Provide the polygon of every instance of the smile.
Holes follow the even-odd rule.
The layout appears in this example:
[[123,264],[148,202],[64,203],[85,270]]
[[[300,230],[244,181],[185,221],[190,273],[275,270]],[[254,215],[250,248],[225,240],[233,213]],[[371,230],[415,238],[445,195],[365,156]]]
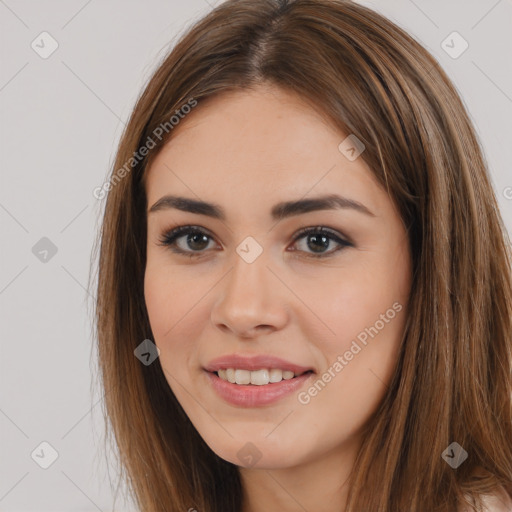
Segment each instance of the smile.
[[289,380],[299,376],[306,372],[295,372],[288,370],[284,370],[276,368],[268,369],[263,369],[252,371],[241,369],[229,368],[227,369],[219,369],[216,373],[222,380],[239,385],[253,385],[260,386],[272,383],[278,383],[284,380]]
[[[297,392],[301,389],[314,373],[310,370],[296,376],[293,372],[290,377],[290,372],[276,369],[274,371],[265,369],[253,371],[234,369],[228,369],[215,372],[204,371],[216,395],[224,401],[232,405],[249,408],[268,405],[276,403],[288,396]],[[228,376],[235,379],[235,383],[228,381]],[[276,382],[270,382],[271,374]],[[248,383],[253,380],[260,384]]]

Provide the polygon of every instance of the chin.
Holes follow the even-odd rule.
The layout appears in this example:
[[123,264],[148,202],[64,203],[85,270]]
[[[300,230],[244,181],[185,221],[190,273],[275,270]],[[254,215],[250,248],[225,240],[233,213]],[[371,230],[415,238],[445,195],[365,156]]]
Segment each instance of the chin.
[[[245,431],[243,435],[227,439],[223,442],[219,442],[219,437],[212,439],[204,438],[206,442],[209,446],[219,457],[240,467],[246,468],[265,469],[276,469],[290,467],[299,464],[304,457],[296,450],[299,445],[304,452],[304,442],[298,442],[292,438],[283,435],[270,439],[263,434],[251,436],[249,432]],[[230,430],[234,436],[237,434]],[[270,430],[265,429],[266,432]]]

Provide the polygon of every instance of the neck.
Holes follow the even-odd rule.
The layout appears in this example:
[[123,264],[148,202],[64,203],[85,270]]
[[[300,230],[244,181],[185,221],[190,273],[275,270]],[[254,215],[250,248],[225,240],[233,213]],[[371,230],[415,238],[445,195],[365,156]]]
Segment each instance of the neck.
[[348,493],[348,479],[354,463],[358,446],[353,444],[338,447],[316,458],[292,467],[259,469],[249,468],[240,468],[240,472],[243,490],[243,499],[242,512],[266,512],[270,510],[278,510],[282,512],[304,512],[308,511],[323,512],[341,511],[345,510]]

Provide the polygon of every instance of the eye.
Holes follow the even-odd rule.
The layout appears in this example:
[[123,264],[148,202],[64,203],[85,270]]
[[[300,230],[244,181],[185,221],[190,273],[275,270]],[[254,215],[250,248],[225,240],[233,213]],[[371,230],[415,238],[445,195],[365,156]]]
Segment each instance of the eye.
[[[199,227],[195,226],[179,226],[162,235],[158,245],[163,246],[168,246],[174,253],[181,254],[191,257],[197,257],[203,255],[209,244],[213,239],[206,231]],[[353,247],[352,243],[344,239],[335,232],[322,226],[305,228],[299,231],[294,237],[293,241],[295,243],[304,239],[306,248],[311,248],[313,252],[309,253],[305,250],[299,249],[299,252],[305,252],[308,256],[317,258],[326,257],[346,247]],[[329,251],[324,251],[330,246],[333,241],[338,247]],[[292,249],[293,253],[298,249]]]
[[[314,257],[318,258],[327,257],[338,251],[347,247],[353,247],[352,243],[344,239],[335,232],[322,226],[315,227],[309,227],[301,230],[294,236],[294,242],[305,240],[304,246],[308,248],[312,248],[313,253],[308,253],[308,257]],[[322,250],[329,247],[332,241],[333,241],[339,246],[333,250],[327,251]]]
[[[159,241],[161,246],[168,246],[173,252],[191,257],[200,256],[205,248],[208,246],[208,240],[213,238],[205,231],[199,227],[191,226],[179,226],[166,233],[163,234]],[[179,239],[183,239],[180,246]]]

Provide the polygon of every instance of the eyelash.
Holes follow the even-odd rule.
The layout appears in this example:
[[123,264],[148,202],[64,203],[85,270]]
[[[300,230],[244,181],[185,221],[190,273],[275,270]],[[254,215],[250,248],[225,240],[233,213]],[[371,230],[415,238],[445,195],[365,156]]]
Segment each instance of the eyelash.
[[[184,235],[191,234],[198,234],[205,235],[211,239],[214,239],[206,231],[201,228],[194,226],[187,225],[177,227],[163,234],[157,245],[168,247],[173,252],[190,258],[199,257],[203,255],[205,251],[184,251],[177,248],[175,244],[176,240]],[[322,226],[304,228],[295,234],[293,240],[294,243],[310,234],[320,234],[326,236],[340,245],[338,248],[322,254],[317,254],[307,253],[310,258],[326,258],[339,251],[347,247],[353,247],[352,243],[340,237],[334,232],[329,229]]]

